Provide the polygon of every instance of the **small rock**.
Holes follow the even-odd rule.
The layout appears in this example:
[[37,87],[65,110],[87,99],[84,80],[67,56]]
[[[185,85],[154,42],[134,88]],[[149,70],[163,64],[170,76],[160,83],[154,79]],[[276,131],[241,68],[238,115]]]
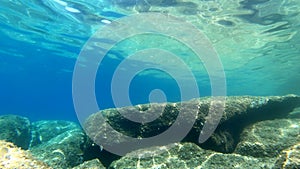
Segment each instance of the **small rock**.
[[94,160],[86,161],[83,163],[77,166],[72,168],[73,169],[105,169],[105,168],[101,162],[97,159],[92,159]]
[[0,116],[0,140],[5,140],[9,142],[11,142],[20,147],[24,149],[28,149],[31,137],[30,125],[30,121],[27,118],[15,115],[2,115],[4,116]]
[[35,146],[39,144],[47,142],[53,138],[67,131],[72,130],[79,127],[78,126],[76,123],[61,120],[57,120],[49,121],[44,120],[42,121],[33,122],[31,126],[32,130],[32,140],[30,146],[31,147]]
[[33,158],[29,152],[23,150],[16,146],[12,143],[1,140],[0,141],[0,168],[2,169],[6,168],[4,169],[52,169],[44,163]]
[[[64,126],[68,126],[67,129],[62,128],[60,131],[56,129],[63,127],[58,125],[59,126],[54,127],[53,124],[59,124],[56,122],[50,121],[48,122],[44,121],[41,129],[37,129],[37,131],[43,131],[40,136],[47,138],[46,141],[42,139],[42,143],[35,146],[32,146],[30,150],[35,157],[45,162],[50,166],[57,169],[64,168],[70,168],[78,165],[82,163],[84,159],[84,151],[86,139],[86,136],[80,127],[76,124],[72,122],[63,122]],[[48,132],[51,137],[46,136]],[[50,129],[47,131],[46,129]]]

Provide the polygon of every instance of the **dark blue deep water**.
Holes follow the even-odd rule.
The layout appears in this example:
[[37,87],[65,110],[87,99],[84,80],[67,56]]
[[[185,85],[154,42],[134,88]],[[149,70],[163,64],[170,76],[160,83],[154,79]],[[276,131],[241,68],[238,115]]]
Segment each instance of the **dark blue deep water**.
[[[24,1],[20,0],[0,1],[0,114],[15,114],[28,117],[31,121],[44,120],[66,120],[77,121],[72,98],[72,80],[74,67],[79,54],[87,40],[97,31],[114,20],[143,11],[140,5],[138,9],[135,4],[118,1],[94,0],[89,1],[33,0]],[[300,14],[298,1],[292,1],[279,3],[275,0],[255,1],[240,0],[236,3],[214,0],[212,1],[198,1],[192,2],[197,8],[175,4],[150,4],[153,11],[166,11],[175,16],[193,24],[207,36],[218,53],[226,75],[227,95],[273,95],[300,94],[300,65],[300,32]],[[165,50],[169,49],[189,63],[190,68],[195,75],[201,96],[211,96],[211,88],[208,75],[203,66],[187,54],[182,54],[177,51],[177,44],[171,40],[164,40],[141,37],[141,42],[137,43],[125,42],[111,52],[117,59],[107,57],[97,75],[95,83],[96,87],[95,93],[100,109],[115,107],[111,94],[110,84],[114,71],[130,51],[140,49],[139,44],[145,47],[153,47],[152,41]],[[149,93],[156,88],[162,90],[170,102],[181,101],[180,92],[176,80],[166,73],[154,69],[152,73],[138,74],[131,82],[128,94],[133,105],[149,102]],[[173,66],[179,73],[181,68]],[[162,60],[161,65],[167,62]],[[163,21],[153,21],[158,23]]]

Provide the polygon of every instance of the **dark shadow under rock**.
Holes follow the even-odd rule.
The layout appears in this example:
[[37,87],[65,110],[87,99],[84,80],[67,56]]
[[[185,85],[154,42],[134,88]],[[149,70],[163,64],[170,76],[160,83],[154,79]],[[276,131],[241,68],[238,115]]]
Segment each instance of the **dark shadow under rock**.
[[[266,97],[244,96],[234,96],[226,98],[226,106],[225,111],[219,124],[217,128],[210,138],[204,143],[200,145],[202,148],[214,150],[220,152],[229,153],[233,152],[236,146],[240,140],[240,135],[245,127],[257,122],[266,120],[270,120],[278,118],[283,118],[288,117],[290,112],[296,107],[300,106],[300,100],[299,96],[293,95],[289,95],[285,96],[272,96]],[[187,141],[195,140],[196,133],[193,129],[186,139]],[[194,125],[194,129],[199,132],[199,128],[198,125]]]

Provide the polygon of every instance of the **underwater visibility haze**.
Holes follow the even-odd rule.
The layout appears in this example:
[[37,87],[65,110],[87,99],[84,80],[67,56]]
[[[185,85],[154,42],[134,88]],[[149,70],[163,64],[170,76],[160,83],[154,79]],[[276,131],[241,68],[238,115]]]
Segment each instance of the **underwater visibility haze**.
[[[193,93],[188,96],[199,96],[204,98],[213,94],[212,78],[218,79],[209,73],[206,60],[199,59],[198,54],[192,47],[196,46],[207,40],[207,46],[197,48],[205,57],[213,57],[206,53],[205,49],[213,49],[218,59],[210,67],[216,68],[221,65],[227,96],[238,96],[228,100],[229,107],[235,104],[242,104],[229,110],[233,118],[236,114],[251,113],[237,119],[247,121],[242,128],[257,121],[270,120],[264,112],[274,111],[271,119],[282,117],[280,113],[292,112],[299,115],[299,105],[295,98],[300,92],[300,0],[294,0],[1,0],[0,8],[0,115],[12,114],[26,117],[38,127],[43,125],[39,120],[63,120],[78,123],[77,117],[73,101],[74,81],[76,66],[89,70],[89,64],[96,64],[98,68],[94,83],[96,89],[92,93],[95,97],[100,110],[111,119],[115,118],[111,124],[125,122],[114,111],[105,109],[127,106],[132,106],[154,102],[179,102],[194,99],[194,97],[183,97],[180,89],[185,88],[191,89],[192,85],[189,81],[188,75],[192,75],[197,85],[198,93]],[[104,30],[111,25],[116,31],[112,31],[106,36],[119,37],[114,35],[120,27],[127,24],[122,22],[131,16],[136,16],[140,14],[161,14],[178,19],[178,23],[174,24],[161,18],[142,20],[136,23],[132,22],[132,26],[121,31],[130,33],[131,29],[142,25],[147,29],[153,27],[168,32],[177,31],[179,37],[198,37],[200,35],[188,29],[192,27],[203,35],[199,40],[181,39],[158,32],[152,31],[144,33],[137,33],[122,39],[116,43],[108,39],[96,37]],[[226,118],[221,120],[220,137],[228,139],[229,134],[233,144],[219,147],[221,142],[211,140],[202,147],[225,153],[235,152],[244,156],[243,138],[239,138],[234,134],[243,132],[235,130],[228,134],[222,130],[230,125],[240,125],[229,120],[231,116],[227,114]],[[93,51],[92,45],[97,46],[99,51],[104,51],[102,44],[107,45],[114,44],[105,55],[101,63],[93,62],[97,55],[79,59],[80,56]],[[148,68],[134,73],[128,87],[124,81],[126,73],[139,68],[140,65]],[[297,130],[294,138],[299,138],[299,121],[283,121],[279,122]],[[124,95],[130,100],[130,104],[126,102],[116,105],[115,100]],[[148,125],[141,128],[148,132],[141,135],[147,137],[154,134]],[[129,127],[133,131],[126,134],[136,137],[140,136],[134,128]],[[266,124],[256,123],[253,130],[258,126],[264,126],[275,127],[267,122]],[[97,119],[95,115],[88,119],[88,124],[93,124]],[[29,146],[18,145],[25,149],[39,143],[32,140]],[[179,145],[186,149],[198,149],[190,145]],[[118,168],[122,163],[114,162],[112,168]],[[162,132],[165,126],[159,123],[158,130]],[[203,125],[203,119],[197,119],[195,123]],[[272,96],[284,96],[290,94],[294,94],[280,99]],[[93,128],[87,128],[91,133],[97,136]],[[117,72],[123,76],[113,79]],[[149,109],[139,106],[140,112]],[[187,140],[196,140],[189,134]],[[73,167],[79,162],[67,163]],[[251,158],[257,157],[255,153],[250,153]],[[121,67],[128,63],[131,68]],[[171,106],[170,110],[176,113],[175,108]],[[251,96],[262,96],[259,100]],[[85,156],[86,160],[95,156]],[[163,53],[152,52],[158,49]],[[261,164],[253,159],[252,163]],[[167,69],[158,69],[166,65]],[[111,161],[106,164],[102,161],[107,168]],[[118,87],[112,88],[113,82]],[[256,110],[264,113],[256,114]],[[278,150],[277,154],[286,147]],[[34,147],[31,152],[36,153]],[[191,45],[185,43],[191,41]],[[258,118],[252,118],[252,114]],[[267,154],[273,154],[266,150]],[[192,130],[198,131],[197,127]],[[183,62],[186,67],[181,66]],[[84,91],[80,94],[85,95]],[[203,104],[207,103],[204,99]]]

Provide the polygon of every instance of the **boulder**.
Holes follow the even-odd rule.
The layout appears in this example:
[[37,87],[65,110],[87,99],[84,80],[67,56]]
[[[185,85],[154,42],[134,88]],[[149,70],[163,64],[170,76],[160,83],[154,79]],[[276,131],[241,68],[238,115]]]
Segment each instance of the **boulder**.
[[46,120],[41,120],[43,121],[38,121],[34,122],[31,124],[32,132],[32,140],[30,146],[33,147],[39,144],[44,143],[45,143],[61,134],[74,129],[79,129],[79,127],[77,123],[67,121],[59,120],[48,121]]
[[0,140],[5,140],[9,142],[11,142],[19,147],[23,148],[24,149],[28,149],[30,142],[31,138],[30,121],[25,117],[23,117],[15,115],[2,115],[4,116],[0,116]]
[[34,157],[46,163],[50,166],[54,168],[70,168],[76,166],[80,164],[84,161],[84,152],[86,144],[86,140],[87,140],[86,136],[80,127],[76,123],[70,122],[46,121],[42,121],[44,122],[39,122],[35,123],[36,133],[39,137],[41,143],[31,147],[30,150]]
[[[147,104],[121,108],[104,110],[89,116],[84,125],[85,130],[88,136],[94,140],[98,144],[102,144],[113,147],[117,144],[124,142],[122,135],[138,138],[152,137],[164,132],[172,126],[181,125],[180,127],[192,124],[190,131],[186,133],[185,141],[199,144],[198,140],[204,124],[207,122],[218,122],[215,115],[208,115],[211,105],[215,100],[211,98],[201,98],[179,103],[173,103]],[[271,96],[267,97],[249,96],[232,96],[226,97],[226,102],[225,109],[220,120],[217,128],[214,133],[205,143],[200,145],[203,148],[225,153],[233,152],[240,139],[240,134],[246,126],[253,124],[260,121],[287,117],[291,111],[300,106],[300,97],[295,95],[289,95],[285,96]],[[157,118],[151,122],[143,123],[138,123],[128,119],[133,111],[138,111],[146,116],[156,114],[161,111]],[[146,148],[139,145],[138,142],[131,142],[129,146],[134,149]],[[178,118],[182,118],[180,123],[173,124]],[[176,140],[173,142],[178,142],[181,140]],[[196,111],[196,115],[192,114]],[[179,132],[175,134],[183,134]],[[125,114],[127,117],[122,116]],[[112,127],[113,131],[109,128]]]

